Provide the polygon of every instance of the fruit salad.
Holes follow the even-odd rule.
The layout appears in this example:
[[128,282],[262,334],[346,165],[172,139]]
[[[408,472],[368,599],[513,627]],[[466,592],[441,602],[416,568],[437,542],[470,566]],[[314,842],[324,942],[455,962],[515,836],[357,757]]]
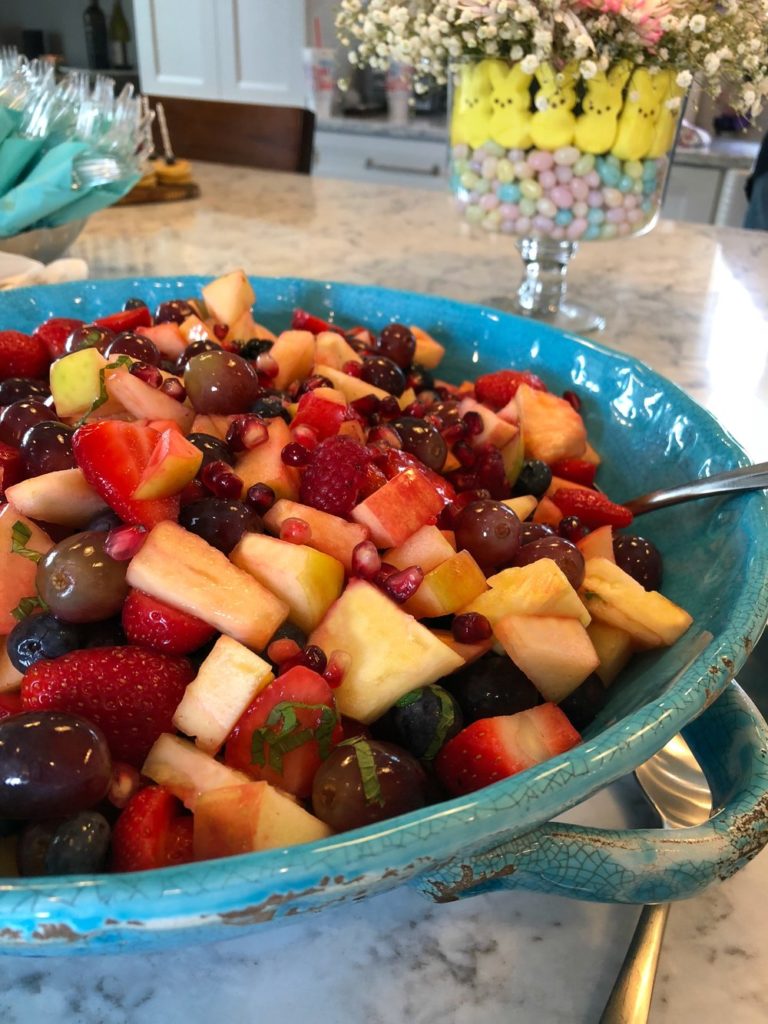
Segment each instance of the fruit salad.
[[277,335],[254,319],[255,295],[242,270],[208,283],[200,297],[165,302],[152,312],[140,297],[128,297],[123,310],[93,321],[51,318],[30,335],[0,330],[0,854],[3,874],[52,875],[144,870],[317,840],[480,789],[573,748],[605,702],[606,692],[634,654],[672,644],[690,627],[691,617],[662,594],[662,558],[653,544],[632,532],[632,514],[599,489],[600,457],[589,441],[576,392],[557,393],[524,366],[449,384],[438,376],[444,347],[417,325],[391,322],[376,334],[364,325],[330,323],[298,309]]

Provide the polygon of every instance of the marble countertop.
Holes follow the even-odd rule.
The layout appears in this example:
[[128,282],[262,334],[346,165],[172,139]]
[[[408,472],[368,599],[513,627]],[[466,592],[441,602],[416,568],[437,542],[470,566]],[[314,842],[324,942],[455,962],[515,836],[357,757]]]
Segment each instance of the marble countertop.
[[[0,1008],[5,1024],[70,1020],[75,1024],[120,1024],[164,1019],[198,1024],[211,1020],[314,1021],[318,1024],[501,1024],[595,1024],[626,949],[638,914],[637,908],[581,904],[535,893],[504,893],[436,907],[405,887],[388,895],[215,945],[153,955],[51,960],[0,958]],[[254,274],[291,274],[408,288],[478,302],[512,289],[522,267],[509,240],[464,237],[441,194],[196,165],[203,198],[185,203],[108,210],[93,217],[71,253],[89,260],[93,276],[216,273],[241,265]],[[572,291],[604,309],[609,320],[602,342],[643,359],[711,408],[757,459],[765,459],[768,434],[768,293],[768,235],[664,222],[646,238],[585,245],[573,265]],[[768,854],[725,883],[672,909],[654,998],[652,1023],[757,1024],[768,1019],[768,945],[765,940],[764,894],[768,886]],[[632,780],[625,780],[570,813],[569,819],[611,826],[648,820]]]

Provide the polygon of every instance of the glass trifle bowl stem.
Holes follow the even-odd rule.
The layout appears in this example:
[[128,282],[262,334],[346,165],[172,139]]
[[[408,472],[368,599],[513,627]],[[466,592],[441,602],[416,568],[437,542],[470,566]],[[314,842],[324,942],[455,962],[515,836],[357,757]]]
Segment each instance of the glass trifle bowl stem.
[[603,329],[606,321],[601,314],[584,305],[566,300],[567,288],[566,276],[570,260],[576,253],[578,245],[574,242],[529,238],[515,240],[524,264],[524,274],[517,292],[511,301],[502,296],[491,300],[500,308],[506,308],[523,315],[551,323],[560,328],[580,333],[585,333]]

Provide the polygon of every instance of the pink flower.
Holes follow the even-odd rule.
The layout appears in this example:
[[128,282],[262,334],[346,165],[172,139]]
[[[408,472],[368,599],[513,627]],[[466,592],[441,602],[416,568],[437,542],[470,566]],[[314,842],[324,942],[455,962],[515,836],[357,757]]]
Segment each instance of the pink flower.
[[676,5],[677,0],[577,0],[577,6],[624,18],[632,23],[640,36],[649,44],[655,44],[663,34],[661,22],[664,16],[670,14]]

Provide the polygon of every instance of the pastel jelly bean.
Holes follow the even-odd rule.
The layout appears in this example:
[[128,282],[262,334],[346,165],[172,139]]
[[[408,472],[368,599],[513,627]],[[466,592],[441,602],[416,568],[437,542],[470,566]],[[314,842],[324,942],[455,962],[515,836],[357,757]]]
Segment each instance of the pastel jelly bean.
[[496,175],[499,182],[504,183],[512,182],[514,178],[514,172],[513,165],[510,160],[506,158],[502,158],[497,161]]
[[507,234],[518,233],[518,223],[513,219],[508,220],[502,220],[500,226],[500,232]]
[[600,208],[603,206],[604,200],[603,192],[595,190],[589,192],[587,201],[589,206],[595,208]]
[[584,181],[590,189],[596,189],[600,187],[601,183],[601,179],[599,173],[595,170],[591,170],[588,174],[584,176]]
[[527,155],[526,160],[533,169],[538,172],[549,170],[553,165],[555,161],[552,152],[541,150],[535,150]]
[[619,158],[613,154],[608,154],[605,158],[606,163],[610,166],[614,166],[617,170],[621,168],[621,162]]
[[474,150],[473,156],[473,160],[481,164],[488,154],[488,152],[485,146],[480,146]]
[[650,199],[644,199],[641,204],[641,208],[644,212],[648,213],[652,212],[654,204]]
[[[601,236],[601,230],[600,226],[596,225],[592,225],[588,227],[583,236],[585,240],[598,240]],[[574,226],[572,224],[571,228]]]
[[624,202],[624,207],[629,210],[633,209],[639,205],[639,199],[637,195],[633,194],[625,195]]
[[625,221],[627,216],[627,213],[623,206],[610,209],[606,212],[606,221],[613,224],[619,224]]
[[499,200],[495,193],[489,192],[482,196],[479,204],[482,210],[491,211],[499,205]]
[[583,237],[589,229],[587,221],[583,218],[577,218],[566,228],[566,236],[569,240],[573,240]]
[[555,225],[551,230],[550,234],[550,238],[555,241],[563,241],[565,238],[565,229],[561,226]]
[[524,161],[526,155],[524,150],[518,148],[516,149],[511,149],[507,151],[507,159],[512,163]]
[[554,223],[552,219],[541,215],[536,215],[532,221],[532,226],[538,233],[546,235],[550,234],[554,227]]
[[524,236],[531,230],[531,219],[527,216],[520,216],[517,221],[517,229],[520,234]]
[[547,191],[556,186],[558,180],[554,171],[551,170],[547,170],[540,173],[538,179],[543,189]]
[[581,155],[573,167],[574,176],[583,177],[593,170],[595,163],[595,156],[592,154],[586,153]]
[[497,194],[502,203],[517,203],[521,196],[520,186],[515,183],[506,183],[497,187]]
[[601,208],[594,208],[589,210],[587,217],[588,223],[591,225],[601,225],[605,220],[606,216],[605,211]]
[[485,214],[481,223],[484,230],[491,232],[497,231],[501,220],[500,215],[496,209]]
[[534,216],[537,210],[537,201],[524,196],[520,201],[519,205],[520,211],[524,216],[529,218]]
[[475,190],[478,194],[483,195],[490,191],[491,187],[491,183],[487,179],[480,178],[475,186]]
[[543,216],[551,219],[555,217],[557,212],[557,205],[551,198],[543,197],[537,201],[537,212]]
[[460,159],[466,159],[469,154],[469,148],[467,144],[463,143],[457,143],[452,148],[452,153],[455,158]]
[[573,166],[578,161],[582,154],[579,149],[574,146],[567,146],[556,150],[554,153],[554,161],[557,165],[564,166]]
[[510,220],[515,220],[519,215],[520,210],[518,205],[513,203],[503,203],[498,207],[501,218],[503,219]]
[[465,171],[460,177],[461,186],[465,189],[470,191],[475,188],[479,180],[478,176],[473,171]]
[[573,178],[573,169],[569,166],[559,166],[556,170],[557,181],[561,184],[569,184]]
[[618,236],[626,236],[630,234],[631,230],[630,224],[626,223],[622,223],[618,225]]
[[472,223],[479,223],[485,215],[483,210],[478,205],[469,205],[465,211],[465,216],[466,220]]
[[555,223],[562,227],[566,227],[574,220],[574,215],[572,211],[567,209],[559,209],[555,216]]
[[636,209],[630,209],[627,213],[627,219],[628,223],[633,224],[637,224],[641,222],[644,218],[643,212],[639,209],[635,208]]
[[619,190],[623,193],[629,193],[634,186],[634,180],[630,176],[626,175],[622,175],[618,185]]
[[614,239],[618,234],[618,228],[615,224],[605,223],[600,229],[600,237],[607,239]]
[[525,160],[522,160],[514,162],[513,167],[515,177],[520,180],[533,179],[534,175],[533,169],[530,166]]
[[533,200],[538,200],[544,191],[538,181],[531,179],[526,179],[522,181],[520,186],[522,195],[526,198]]
[[574,203],[572,210],[574,217],[587,217],[590,208],[585,201],[578,201]]
[[621,173],[617,168],[610,164],[604,163],[599,169],[598,173],[603,184],[612,188],[617,186],[621,178]]
[[623,205],[623,195],[618,189],[610,188],[606,188],[603,192],[604,202],[607,207],[618,207]]
[[498,143],[492,140],[490,140],[484,144],[484,148],[490,157],[491,156],[497,158],[502,156],[506,153],[505,148]]
[[575,177],[570,184],[570,189],[573,196],[576,201],[585,201],[589,193],[589,187],[583,178]]
[[643,194],[643,182],[640,180],[636,180],[633,185],[632,194],[639,196]]
[[643,165],[641,161],[636,161],[630,160],[625,162],[624,167],[624,173],[634,179],[642,178],[643,173]]
[[496,178],[497,167],[498,161],[496,157],[488,155],[482,163],[481,172],[483,178],[492,181]]
[[561,185],[552,190],[550,194],[553,202],[558,208],[568,209],[572,207],[574,202],[574,198],[573,193],[570,188],[565,185]]

